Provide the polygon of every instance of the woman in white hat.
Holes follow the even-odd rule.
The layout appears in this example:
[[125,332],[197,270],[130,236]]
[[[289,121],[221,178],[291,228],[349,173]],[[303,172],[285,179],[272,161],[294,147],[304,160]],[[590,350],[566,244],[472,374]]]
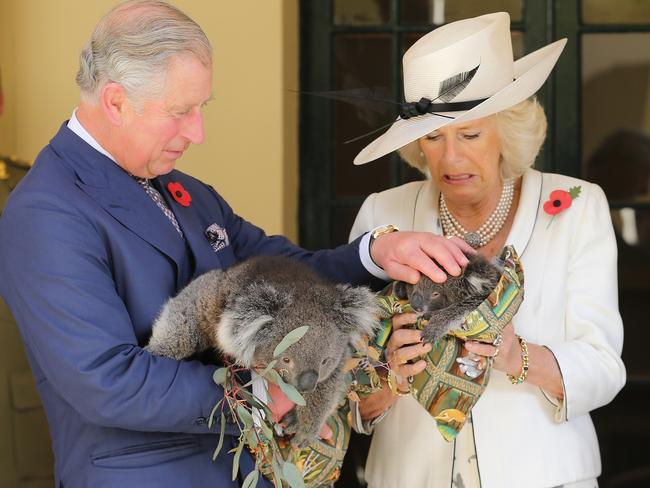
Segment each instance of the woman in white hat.
[[[625,383],[625,369],[621,359],[623,331],[617,300],[616,244],[606,199],[600,187],[581,180],[531,169],[546,134],[546,119],[542,108],[531,96],[543,85],[567,40],[558,41],[513,62],[508,14],[497,13],[447,24],[424,36],[407,51],[403,57],[405,100],[401,114],[388,131],[360,152],[354,164],[364,164],[397,149],[407,162],[431,176],[427,181],[409,183],[368,197],[357,216],[350,238],[386,223],[394,224],[401,230],[427,231],[463,238],[485,257],[493,257],[508,243],[520,254],[525,273],[525,299],[512,323],[505,328],[500,346],[467,342],[465,347],[478,356],[476,363],[462,366],[468,376],[480,374],[481,357],[494,357],[493,370],[488,387],[472,410],[472,417],[453,442],[446,442],[436,429],[435,421],[410,395],[396,396],[387,388],[363,401],[360,412],[366,423],[374,424],[374,434],[365,473],[370,487],[382,487],[595,487],[601,470],[598,443],[589,412],[611,401]],[[408,393],[408,377],[424,369],[423,359],[407,365],[404,361],[417,358],[430,347],[419,343],[420,332],[399,327],[414,322],[413,314],[398,316],[386,351],[401,382],[396,386],[401,393]]]

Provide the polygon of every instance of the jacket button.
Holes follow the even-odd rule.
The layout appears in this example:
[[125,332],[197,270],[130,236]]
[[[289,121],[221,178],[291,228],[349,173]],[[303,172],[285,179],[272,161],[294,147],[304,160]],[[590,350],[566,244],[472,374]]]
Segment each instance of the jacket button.
[[194,424],[198,426],[203,425],[204,425],[208,422],[207,421],[205,417],[199,417],[194,420]]

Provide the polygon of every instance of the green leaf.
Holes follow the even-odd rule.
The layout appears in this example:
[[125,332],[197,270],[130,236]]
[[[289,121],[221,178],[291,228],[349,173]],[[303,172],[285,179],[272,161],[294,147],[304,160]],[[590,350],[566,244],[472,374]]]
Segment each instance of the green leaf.
[[295,464],[288,462],[284,462],[282,470],[283,478],[290,484],[291,488],[304,488],[304,481],[301,473],[298,469]]
[[244,424],[244,428],[248,428],[252,427],[253,423],[253,419],[249,411],[241,405],[239,403],[236,407],[236,411],[238,416],[242,421]]
[[[258,374],[263,377],[274,367],[277,362],[277,360],[275,359],[271,361],[263,371]],[[276,348],[277,350],[277,345]]]
[[572,199],[573,200],[574,200],[580,196],[581,190],[581,186],[576,186],[569,189],[569,193]]
[[223,367],[216,370],[213,375],[213,381],[217,384],[221,385],[225,382],[227,375],[227,368]]
[[306,403],[302,395],[298,392],[296,388],[289,384],[285,382],[275,370],[270,370],[267,376],[268,380],[276,383],[285,394],[292,402],[298,405],[304,406]]
[[273,357],[276,358],[290,346],[295,343],[306,333],[310,326],[301,326],[289,332],[276,347],[274,350]]
[[289,399],[294,403],[301,406],[305,406],[306,402],[304,398],[298,391],[294,386],[284,382],[278,384],[282,390]]
[[240,458],[245,442],[243,439],[241,439],[234,454],[232,472],[232,481],[233,481],[237,478],[237,474],[239,469],[239,462]]
[[259,477],[259,472],[256,468],[255,470],[251,471],[244,480],[242,486],[242,488],[255,488],[257,485]]
[[282,471],[279,464],[277,459],[276,456],[273,456],[272,461],[272,468],[274,480],[273,481],[275,486],[281,488],[282,488]]
[[225,416],[223,412],[221,412],[220,432],[218,444],[214,452],[212,457],[213,461],[216,460],[217,457],[219,453],[222,448],[225,434],[225,427],[226,421]]
[[214,420],[214,416],[217,410],[221,404],[223,402],[219,401],[213,408],[208,419],[208,428],[209,430],[213,427],[212,426]]

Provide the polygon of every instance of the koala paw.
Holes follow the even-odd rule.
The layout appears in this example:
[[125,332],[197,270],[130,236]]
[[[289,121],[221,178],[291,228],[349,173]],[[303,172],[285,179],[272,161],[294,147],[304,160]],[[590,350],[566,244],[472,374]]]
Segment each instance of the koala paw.
[[308,447],[310,443],[317,439],[317,434],[315,433],[299,431],[295,435],[291,440],[291,444],[300,449]]
[[296,434],[298,430],[298,417],[297,413],[295,409],[293,409],[285,414],[281,421],[283,428],[283,433],[291,435],[292,434]]
[[423,341],[433,344],[437,343],[446,333],[447,331],[437,325],[430,323],[425,326],[422,332],[422,337]]

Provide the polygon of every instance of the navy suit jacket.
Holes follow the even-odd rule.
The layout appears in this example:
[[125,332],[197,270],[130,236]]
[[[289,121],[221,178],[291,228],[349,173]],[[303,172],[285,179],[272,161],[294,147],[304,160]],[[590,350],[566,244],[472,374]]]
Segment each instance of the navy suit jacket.
[[[10,198],[0,223],[0,292],[17,319],[48,417],[54,450],[57,486],[94,488],[123,486],[154,487],[238,486],[231,481],[232,456],[224,448],[216,461],[212,461],[218,427],[208,430],[206,418],[223,393],[212,381],[214,365],[151,356],[142,349],[150,337],[151,326],[165,301],[198,275],[215,268],[226,268],[251,256],[283,254],[306,262],[323,275],[340,282],[367,283],[372,279],[358,259],[358,241],[336,249],[311,253],[278,236],[270,236],[235,214],[227,203],[210,187],[177,170],[156,179],[158,188],[177,218],[186,239],[181,238],[168,219],[131,176],[63,125]],[[205,232],[213,223],[226,231],[229,244],[215,252]],[[180,182],[193,199],[186,208],[174,200],[166,188],[169,182]],[[251,457],[242,456],[240,482],[254,464]],[[226,447],[236,442],[234,425],[227,425]]]

